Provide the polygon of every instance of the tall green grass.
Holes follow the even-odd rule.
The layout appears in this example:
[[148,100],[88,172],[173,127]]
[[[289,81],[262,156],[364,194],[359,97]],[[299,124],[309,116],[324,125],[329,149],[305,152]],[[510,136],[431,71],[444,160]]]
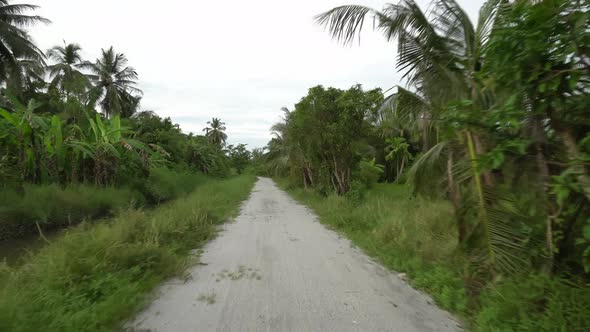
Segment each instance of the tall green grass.
[[173,170],[165,168],[152,169],[146,181],[126,187],[99,187],[83,184],[71,185],[64,187],[55,184],[49,185],[42,185],[26,184],[20,191],[10,188],[0,189],[0,241],[11,238],[18,238],[28,234],[37,232],[37,224],[43,229],[53,229],[76,224],[84,220],[89,220],[109,216],[121,209],[158,204],[186,195],[206,181],[206,176],[201,173]]
[[154,203],[159,203],[185,195],[193,191],[198,186],[206,181],[207,177],[205,174],[185,171],[173,171],[167,168],[157,168],[151,170],[150,174],[145,184],[144,192],[150,201]]
[[92,219],[106,216],[114,211],[134,205],[143,205],[144,197],[140,192],[126,188],[118,188],[108,187],[102,188],[86,185],[73,185],[63,188],[57,185],[25,185],[21,193],[11,189],[0,190],[0,241],[9,238],[17,238],[37,231],[37,224],[44,229],[57,228],[75,224],[85,219]]
[[467,291],[471,280],[466,258],[457,247],[456,227],[451,206],[447,201],[425,199],[412,196],[408,187],[403,185],[377,184],[360,196],[353,191],[349,196],[341,197],[335,195],[323,196],[314,191],[291,186],[288,182],[279,179],[280,185],[291,193],[295,198],[314,209],[323,223],[345,234],[368,254],[378,258],[384,265],[399,272],[406,272],[412,285],[429,293],[438,305],[464,318],[470,329],[479,331],[586,331],[590,326],[590,287],[582,282],[576,283],[559,276],[548,276],[535,273],[492,279],[485,284],[477,286],[478,292]]
[[83,223],[26,260],[25,264],[17,268],[2,267],[0,274],[0,331],[111,331],[138,309],[146,299],[146,294],[165,279],[182,271],[190,261],[189,251],[200,246],[216,234],[216,226],[237,212],[238,204],[248,196],[255,178],[249,174],[226,180],[207,180],[192,194],[150,211],[128,209],[112,219],[98,224]]

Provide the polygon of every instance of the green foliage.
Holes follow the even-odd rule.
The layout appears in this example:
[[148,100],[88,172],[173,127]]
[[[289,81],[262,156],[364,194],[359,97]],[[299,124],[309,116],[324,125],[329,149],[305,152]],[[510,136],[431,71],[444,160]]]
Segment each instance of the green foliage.
[[532,274],[527,276],[517,277],[503,281],[484,290],[481,296],[481,310],[474,316],[475,325],[478,331],[583,331],[590,325],[590,317],[588,309],[590,305],[590,289],[581,285],[577,285],[566,279],[549,277],[545,275]]
[[207,127],[202,130],[207,133],[205,135],[208,139],[209,143],[220,146],[225,145],[227,138],[225,123],[218,118],[212,118],[212,120],[207,122]]
[[201,245],[215,235],[217,225],[236,212],[239,202],[246,198],[254,182],[254,177],[245,175],[227,180],[208,180],[190,195],[150,212],[135,210],[124,211],[111,220],[94,225],[84,224],[70,231],[29,258],[23,266],[18,268],[1,268],[0,273],[0,331],[111,331],[120,327],[121,323],[135,312],[149,296],[147,294],[160,282],[183,271],[191,261],[190,250]]
[[152,169],[146,183],[146,193],[149,198],[150,199],[158,203],[180,197],[189,193],[196,189],[201,183],[205,182],[206,178],[202,173],[182,172],[173,171],[167,168],[158,168],[156,169]]
[[44,229],[50,229],[72,225],[82,221],[106,216],[118,210],[145,203],[142,193],[128,189],[108,187],[100,188],[84,185],[71,185],[65,188],[61,188],[56,185],[25,185],[21,193],[11,189],[4,189],[0,191],[0,240],[19,237],[28,233],[36,232],[36,222]]
[[400,179],[403,174],[405,166],[410,162],[412,158],[412,154],[409,152],[410,144],[407,143],[405,137],[393,137],[385,140],[386,145],[385,152],[386,152],[385,159],[388,161],[393,161],[396,165],[396,180]]
[[[589,323],[588,311],[590,295],[588,287],[561,277],[552,277],[542,274],[533,273],[504,278],[486,284],[477,299],[470,298],[470,291],[480,288],[474,285],[478,280],[466,275],[464,268],[468,257],[457,250],[458,239],[453,228],[454,222],[453,210],[449,203],[439,200],[430,200],[411,196],[408,186],[379,184],[365,193],[365,197],[360,204],[352,198],[333,196],[323,197],[311,191],[293,187],[289,190],[295,197],[311,207],[320,215],[320,221],[344,233],[368,254],[376,257],[386,266],[400,272],[406,272],[412,285],[428,292],[441,307],[468,318],[470,327],[478,331],[569,331],[584,330]],[[285,181],[280,181],[282,187],[287,187]]]
[[368,187],[370,187],[376,183],[380,179],[384,172],[384,168],[382,165],[376,164],[375,159],[370,160],[360,160],[359,165],[358,177],[360,181]]
[[233,167],[236,169],[238,174],[241,174],[244,170],[250,163],[251,156],[251,152],[246,149],[246,144],[239,144],[235,146],[229,144],[226,148]]
[[291,177],[303,180],[302,184],[307,187],[316,187],[322,190],[329,187],[340,195],[346,194],[351,188],[352,175],[363,155],[360,151],[367,145],[364,141],[368,134],[365,118],[380,105],[383,99],[381,89],[363,91],[359,84],[346,90],[317,86],[309,89],[308,94],[297,103],[293,111],[285,110],[284,122],[272,126],[276,137],[268,144],[267,161],[271,174],[289,173]]
[[31,38],[24,28],[37,23],[49,23],[49,20],[36,15],[27,15],[29,11],[37,9],[38,6],[23,4],[12,4],[7,0],[2,0],[0,3],[0,15],[3,28],[1,32],[1,38],[0,56],[3,60],[0,66],[0,80],[7,83],[8,88],[13,91],[18,91],[25,87],[28,79],[22,74],[33,74],[38,77],[43,75],[37,70],[35,70],[35,65],[43,62],[44,55],[33,43]]
[[231,165],[230,160],[225,153],[220,145],[210,143],[206,136],[198,136],[190,139],[187,151],[187,156],[188,164],[206,174],[216,177],[225,177],[229,176],[231,169]]
[[[52,191],[72,192],[73,188],[82,187],[97,192],[96,196],[79,196],[91,201],[103,191],[119,189],[122,193],[131,188],[138,203],[160,203],[188,193],[203,181],[202,173],[217,177],[227,177],[231,171],[231,161],[219,143],[210,143],[207,137],[186,135],[169,118],[163,119],[152,112],[141,112],[130,118],[135,109],[131,104],[139,90],[134,89],[137,73],[126,64],[125,56],[114,52],[111,48],[103,51],[101,58],[93,64],[81,59],[79,45],[71,44],[52,48],[48,53],[49,58],[56,62],[47,68],[52,78],[46,93],[37,90],[30,94],[40,100],[17,93],[7,98],[0,101],[0,168],[1,188],[8,191],[22,191],[25,198],[36,188],[52,187]],[[104,209],[118,208],[117,204],[107,204],[106,208],[91,206],[73,207],[71,212],[68,204],[57,199],[53,204],[41,199],[37,204],[45,204],[38,216],[33,216],[16,202],[3,222],[7,225],[2,238],[20,236],[35,231],[35,223],[52,228],[80,222],[84,218],[93,218],[105,215]],[[105,116],[92,108],[98,99],[101,103]],[[128,205],[131,199],[113,195],[113,200],[120,198],[120,204]],[[241,171],[245,164],[237,156],[235,166]],[[248,152],[241,144],[238,150],[240,157]],[[53,211],[60,208],[64,204],[64,215]],[[83,74],[88,68],[97,75]],[[103,204],[100,199],[94,200],[97,205]],[[96,189],[87,185],[94,184]]]
[[138,75],[134,68],[127,65],[128,60],[123,53],[116,53],[111,45],[111,48],[101,50],[101,56],[92,64],[87,65],[93,74],[89,77],[94,81],[94,85],[89,92],[91,103],[101,98],[100,103],[106,116],[117,115],[121,115],[128,117],[134,114],[137,109],[142,91],[136,87],[136,82]]
[[[453,249],[465,258],[465,266],[450,268],[457,273],[446,274],[447,263],[436,262],[432,274],[415,277],[414,283],[430,290],[445,307],[459,298],[471,297],[453,309],[477,314],[477,328],[485,330],[582,330],[589,324],[583,318],[587,310],[575,308],[575,288],[587,297],[590,260],[589,232],[590,196],[588,94],[590,80],[589,69],[590,17],[587,1],[487,1],[480,10],[478,22],[473,22],[455,0],[432,1],[431,6],[421,7],[413,0],[405,0],[383,6],[383,11],[353,4],[337,7],[316,17],[334,38],[346,44],[360,36],[365,20],[372,16],[374,29],[384,33],[386,39],[397,43],[397,66],[406,79],[407,87],[397,87],[381,106],[370,110],[362,122],[367,136],[356,134],[359,140],[365,139],[376,153],[367,156],[357,151],[358,155],[385,164],[385,181],[402,180],[403,168],[415,156],[406,178],[420,197],[448,198],[452,204],[454,229],[458,237]],[[302,171],[305,186],[308,166],[324,180],[320,171],[338,163],[333,157],[300,158],[309,146],[325,150],[340,146],[340,139],[348,134],[348,128],[324,125],[317,130],[313,117],[300,115],[297,108],[278,129],[281,135],[269,143],[270,150],[283,151],[297,171]],[[372,220],[366,220],[362,227],[346,215],[327,213],[328,222],[346,230],[354,240],[356,235],[350,228],[371,227]],[[345,202],[352,206],[370,204],[365,184],[355,183]],[[393,242],[408,228],[411,237],[406,246],[413,241],[421,245],[428,236],[404,224],[388,239]],[[409,267],[423,266],[425,252],[407,260]],[[453,279],[470,292],[453,292],[447,287]],[[327,139],[323,146],[312,139],[315,129]],[[304,129],[298,138],[289,129],[291,122]],[[314,98],[313,107],[326,107],[321,98]],[[524,284],[523,291],[517,288],[517,279]],[[325,195],[324,187],[315,184],[318,191]],[[446,278],[445,275],[459,275],[463,278]],[[351,164],[367,167],[355,159]],[[327,204],[337,200],[328,195]],[[336,107],[336,97],[329,106]],[[379,250],[387,244],[377,243]]]

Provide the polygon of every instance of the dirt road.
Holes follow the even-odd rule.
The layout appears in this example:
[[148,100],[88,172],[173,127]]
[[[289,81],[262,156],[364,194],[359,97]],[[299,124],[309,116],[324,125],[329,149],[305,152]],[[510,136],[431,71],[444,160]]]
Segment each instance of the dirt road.
[[190,280],[173,280],[162,286],[155,301],[130,324],[137,330],[162,331],[404,331],[456,331],[460,328],[447,312],[438,309],[428,297],[413,289],[393,274],[377,264],[336,233],[326,229],[312,212],[292,199],[269,179],[261,178],[257,183],[250,198],[243,205],[240,216],[233,223],[228,223],[219,237],[206,246],[201,260],[203,264],[192,268]]

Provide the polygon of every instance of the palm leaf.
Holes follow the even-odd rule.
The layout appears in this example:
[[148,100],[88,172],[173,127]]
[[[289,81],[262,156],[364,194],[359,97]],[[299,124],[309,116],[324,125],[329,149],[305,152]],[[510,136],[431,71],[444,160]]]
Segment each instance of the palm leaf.
[[364,24],[364,20],[369,13],[377,13],[375,10],[368,7],[355,5],[348,5],[334,8],[333,9],[315,17],[317,23],[326,27],[333,38],[346,44],[348,44],[352,42],[357,35],[358,37]]

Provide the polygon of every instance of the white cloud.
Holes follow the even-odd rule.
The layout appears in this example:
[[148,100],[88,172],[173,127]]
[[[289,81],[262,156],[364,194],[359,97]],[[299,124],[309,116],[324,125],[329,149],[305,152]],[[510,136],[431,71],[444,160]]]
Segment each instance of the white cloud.
[[[292,107],[306,92],[308,88],[320,84],[345,89],[359,82],[367,88],[381,87],[386,89],[398,83],[400,79],[394,68],[395,55],[393,44],[387,44],[381,36],[366,29],[359,45],[344,47],[332,40],[329,35],[313,22],[313,16],[338,5],[355,3],[380,8],[385,2],[370,0],[351,1],[331,0],[310,0],[290,1],[268,0],[197,1],[175,0],[162,1],[142,0],[114,0],[92,1],[68,0],[30,0],[26,2],[42,6],[37,13],[53,21],[52,25],[32,27],[31,33],[43,50],[65,41],[80,43],[88,60],[96,58],[101,49],[113,45],[117,51],[125,53],[140,75],[140,86],[145,93],[142,103],[143,108],[155,111],[162,116],[169,116],[186,131],[200,132],[210,117],[219,117],[226,122],[230,143],[245,142],[251,147],[262,147],[270,138],[269,127],[280,118],[282,106]],[[459,0],[473,18],[484,0]],[[417,1],[425,5],[427,0]]]

